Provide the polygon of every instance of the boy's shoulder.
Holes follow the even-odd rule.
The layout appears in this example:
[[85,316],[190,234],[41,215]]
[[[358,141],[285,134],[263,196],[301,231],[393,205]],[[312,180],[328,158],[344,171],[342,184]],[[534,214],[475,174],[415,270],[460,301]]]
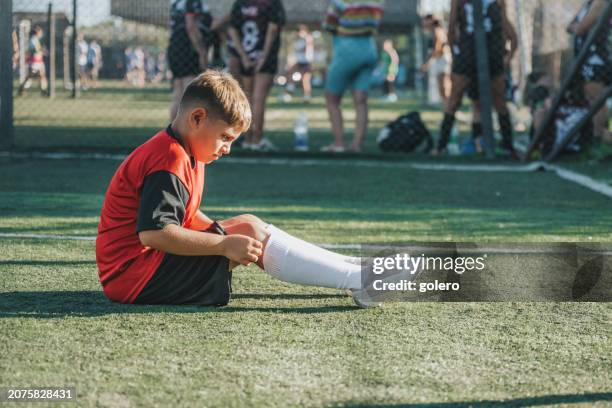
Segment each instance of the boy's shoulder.
[[125,166],[133,167],[140,170],[145,176],[157,171],[168,171],[179,175],[185,172],[191,167],[191,159],[179,142],[174,137],[170,136],[166,130],[162,130],[155,135],[132,152],[124,162]]

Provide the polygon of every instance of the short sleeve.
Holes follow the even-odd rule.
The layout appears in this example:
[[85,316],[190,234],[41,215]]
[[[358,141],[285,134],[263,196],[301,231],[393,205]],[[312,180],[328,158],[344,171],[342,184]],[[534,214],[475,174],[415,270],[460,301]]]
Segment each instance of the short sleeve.
[[170,224],[182,225],[184,219],[189,198],[189,194],[188,190],[176,175],[165,171],[160,171],[151,174],[146,177],[143,184],[137,219],[137,232],[148,230],[159,230]]
[[281,0],[273,0],[271,4],[270,17],[270,22],[271,22],[280,26],[284,26],[286,18],[285,11],[283,4]]

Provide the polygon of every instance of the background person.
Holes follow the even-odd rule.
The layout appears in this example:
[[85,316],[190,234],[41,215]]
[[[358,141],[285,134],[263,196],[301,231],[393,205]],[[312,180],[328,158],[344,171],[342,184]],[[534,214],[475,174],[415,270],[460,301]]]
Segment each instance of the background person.
[[[590,105],[594,104],[606,87],[612,85],[612,56],[609,49],[610,45],[609,37],[611,20],[604,27],[595,39],[589,50],[586,60],[579,72],[580,79],[584,82],[584,94]],[[609,1],[603,0],[587,0],[581,8],[568,28],[569,32],[575,35],[574,42],[574,49],[577,56],[590,33]],[[609,114],[607,105],[605,103],[593,118],[593,129],[596,140],[601,140],[612,143],[612,134],[608,129]]]
[[287,85],[287,92],[291,93],[293,90],[293,77],[295,73],[300,73],[301,76],[300,81],[302,85],[304,102],[310,101],[312,94],[312,87],[311,83],[312,75],[312,66],[314,59],[314,44],[312,36],[307,26],[302,24],[298,26],[297,37],[293,45],[293,57],[295,62],[289,69],[287,75],[288,80]]
[[[430,32],[432,36],[433,42],[430,54],[420,68],[423,73],[430,72],[435,79],[439,96],[444,105],[446,103],[449,95],[450,75],[451,61],[452,57],[447,35],[440,21],[430,14],[421,19],[421,24],[422,28]],[[430,98],[430,102],[435,99],[436,98]]]
[[281,0],[236,0],[232,7],[230,21],[230,36],[234,47],[240,58],[240,76],[242,86],[251,104],[253,119],[250,131],[246,135],[242,148],[260,151],[269,151],[277,149],[268,139],[263,137],[263,132],[265,116],[265,103],[278,68],[278,55],[281,43],[280,32],[285,22],[285,9]]
[[384,97],[387,102],[396,102],[398,98],[395,89],[395,83],[399,69],[399,65],[400,59],[391,39],[386,39],[383,44],[383,48],[381,55],[382,66],[384,78],[383,87]]
[[[324,26],[333,36],[333,59],[328,69],[325,88],[326,102],[332,129],[334,141],[331,145],[324,147],[322,151],[335,152],[341,152],[345,151],[344,140],[344,126],[341,105],[342,96],[347,89],[352,90],[356,113],[355,131],[351,148],[352,152],[360,152],[366,134],[368,123],[368,94],[370,87],[372,75],[378,61],[378,54],[374,37],[378,29],[384,9],[384,0],[363,1],[351,0],[334,0],[330,2],[326,15]],[[359,19],[351,18],[357,13],[361,15]]]
[[48,84],[46,76],[46,71],[44,61],[44,56],[46,55],[46,51],[41,42],[41,40],[44,35],[43,28],[37,25],[31,30],[28,46],[26,61],[28,68],[27,74],[24,80],[20,85],[18,89],[18,95],[23,95],[24,91],[30,80],[38,76],[40,80],[40,91],[43,96],[47,95],[48,89]]
[[445,106],[444,117],[441,125],[437,148],[433,152],[434,156],[444,153],[448,144],[455,119],[455,114],[460,106],[464,93],[472,83],[476,84],[478,80],[474,34],[474,1],[483,1],[483,15],[486,21],[484,26],[487,37],[487,42],[491,83],[491,90],[493,107],[497,112],[502,139],[501,148],[511,156],[516,157],[516,153],[513,146],[512,126],[510,114],[505,99],[506,84],[504,72],[504,65],[503,52],[509,31],[505,8],[505,0],[452,0],[449,27],[448,38],[453,50],[453,57],[451,81],[451,93]]
[[167,53],[168,57],[168,64],[173,76],[172,85],[172,103],[170,109],[170,118],[173,119],[176,115],[179,101],[187,85],[196,76],[208,67],[208,55],[207,36],[210,26],[207,27],[207,22],[212,23],[212,19],[208,5],[201,0],[172,0],[170,15],[171,22],[170,33],[170,41]]

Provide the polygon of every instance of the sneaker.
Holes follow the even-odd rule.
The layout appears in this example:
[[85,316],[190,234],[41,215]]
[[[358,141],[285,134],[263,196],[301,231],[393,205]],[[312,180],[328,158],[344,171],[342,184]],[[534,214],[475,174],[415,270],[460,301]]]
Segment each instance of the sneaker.
[[346,291],[348,295],[351,296],[355,305],[362,309],[374,308],[381,307],[381,302],[374,301],[369,295],[365,289],[361,289],[351,290],[350,289]]
[[251,145],[251,150],[261,152],[269,152],[276,151],[278,150],[274,144],[268,139],[267,138],[263,138],[259,143]]
[[345,151],[345,147],[334,144],[330,144],[330,145],[325,146],[320,149],[321,152],[334,153],[344,153]]

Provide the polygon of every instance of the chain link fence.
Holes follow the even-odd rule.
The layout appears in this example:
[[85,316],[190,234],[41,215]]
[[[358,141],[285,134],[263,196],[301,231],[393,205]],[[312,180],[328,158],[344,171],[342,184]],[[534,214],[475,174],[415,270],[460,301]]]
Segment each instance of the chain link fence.
[[[227,70],[239,78],[253,100],[254,112],[264,112],[244,140],[241,151],[360,151],[369,153],[429,151],[440,154],[516,154],[516,150],[539,151],[542,157],[606,147],[610,140],[607,109],[612,75],[610,67],[610,2],[606,0],[523,0],[353,1],[243,0],[215,2],[204,0],[12,0],[9,17],[3,4],[4,21],[10,21],[10,39],[4,37],[3,44],[11,44],[11,95],[1,94],[4,106],[12,99],[13,138],[6,144],[21,150],[129,151],[167,125],[175,111],[174,105],[186,83],[205,67]],[[344,120],[339,123],[335,113],[342,112]],[[8,127],[5,113],[3,129]]]

